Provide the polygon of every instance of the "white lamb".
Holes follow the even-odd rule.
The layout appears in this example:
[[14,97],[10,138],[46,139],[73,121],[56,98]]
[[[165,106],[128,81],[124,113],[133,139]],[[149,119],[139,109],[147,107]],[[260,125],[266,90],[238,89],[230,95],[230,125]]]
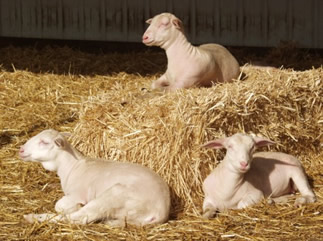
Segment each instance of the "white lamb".
[[40,162],[46,170],[56,171],[61,181],[61,185],[65,195],[55,204],[55,210],[61,214],[30,214],[24,216],[27,221],[32,222],[49,220],[53,222],[62,221],[69,221],[73,223],[85,224],[94,222],[101,221],[114,226],[122,226],[126,223],[137,225],[155,224],[167,222],[170,209],[170,195],[168,185],[155,173],[149,169],[138,164],[107,161],[90,159],[83,156],[68,143],[62,133],[50,129],[43,131],[29,140],[26,144],[22,146],[19,152],[21,158],[26,161],[31,161]]
[[306,176],[299,160],[292,156],[284,153],[276,152],[259,152],[254,154],[256,148],[262,146],[274,144],[274,142],[264,138],[251,136],[239,133],[230,137],[213,140],[203,145],[204,147],[208,147],[216,149],[225,148],[227,149],[226,155],[222,161],[204,181],[203,186],[205,197],[203,204],[203,217],[209,218],[215,215],[216,211],[222,211],[228,209],[241,209],[256,203],[265,197],[273,198],[274,201],[284,200],[283,195],[290,194],[297,190],[302,194],[296,200],[294,204],[298,206],[302,204],[315,202],[316,198],[310,187]]
[[208,87],[217,82],[229,82],[239,77],[240,72],[240,68],[238,63],[234,56],[224,47],[218,44],[211,43],[201,45],[197,47],[192,45],[187,39],[184,33],[184,28],[181,20],[171,13],[162,13],[146,21],[150,25],[143,35],[142,40],[145,45],[150,46],[158,46],[164,49],[166,52],[168,63],[166,72],[160,78],[153,82],[152,89],[161,88],[171,91],[182,88],[187,88],[200,86],[204,86]]

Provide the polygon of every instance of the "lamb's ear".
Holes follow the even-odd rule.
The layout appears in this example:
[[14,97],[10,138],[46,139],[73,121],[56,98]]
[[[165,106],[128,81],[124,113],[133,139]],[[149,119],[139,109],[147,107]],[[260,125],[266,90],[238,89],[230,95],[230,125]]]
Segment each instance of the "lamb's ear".
[[60,132],[60,134],[62,134],[65,138],[69,138],[72,134],[69,132]]
[[172,20],[172,24],[178,29],[182,30],[183,28],[183,24],[181,20],[177,18],[176,18]]
[[201,146],[203,147],[215,149],[218,149],[225,148],[225,145],[224,145],[226,138],[222,138],[214,140],[213,140],[206,143]]
[[65,146],[65,142],[64,138],[60,137],[59,137],[55,139],[54,142],[56,145],[57,146],[61,148],[64,148]]
[[256,136],[253,137],[253,138],[255,142],[257,147],[259,147],[271,145],[275,144],[276,143],[268,139],[262,137]]
[[147,20],[146,21],[147,24],[151,24],[152,20],[152,18],[151,18]]

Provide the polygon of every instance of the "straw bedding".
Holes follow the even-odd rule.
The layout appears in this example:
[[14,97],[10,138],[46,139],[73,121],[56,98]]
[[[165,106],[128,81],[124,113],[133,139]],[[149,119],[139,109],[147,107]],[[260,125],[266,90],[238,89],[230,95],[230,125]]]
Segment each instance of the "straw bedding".
[[[43,47],[6,47],[0,49],[1,70],[0,75],[0,161],[0,187],[1,197],[0,208],[1,240],[228,240],[319,240],[323,238],[322,178],[323,168],[322,138],[323,113],[322,109],[323,73],[321,56],[306,54],[300,50],[275,49],[262,57],[269,62],[303,70],[299,71],[291,69],[263,69],[245,65],[244,70],[246,75],[243,79],[227,84],[218,84],[211,88],[196,88],[169,93],[153,91],[149,88],[152,79],[156,79],[164,70],[166,62],[164,52],[140,51],[128,53],[93,53],[65,47],[47,46]],[[35,163],[23,163],[17,156],[18,147],[35,134],[46,128],[72,132],[70,140],[82,153],[89,156],[140,163],[158,172],[170,185],[172,192],[172,206],[171,219],[167,224],[140,228],[136,227],[114,228],[101,224],[82,226],[66,224],[27,224],[22,218],[22,214],[54,212],[54,204],[62,195],[58,178]],[[204,220],[200,218],[203,195],[201,188],[202,181],[221,159],[225,152],[202,149],[201,144],[214,138],[231,135],[237,132],[254,133],[268,137],[278,144],[269,149],[283,151],[300,157],[319,202],[298,208],[293,207],[293,198],[286,204],[270,205],[265,201],[247,209],[222,213],[212,220]],[[246,50],[235,49],[236,56],[243,62],[247,62]],[[278,62],[289,53],[293,53],[288,62]],[[304,70],[305,60],[311,60],[311,68]],[[261,57],[251,54],[251,58],[256,60]]]

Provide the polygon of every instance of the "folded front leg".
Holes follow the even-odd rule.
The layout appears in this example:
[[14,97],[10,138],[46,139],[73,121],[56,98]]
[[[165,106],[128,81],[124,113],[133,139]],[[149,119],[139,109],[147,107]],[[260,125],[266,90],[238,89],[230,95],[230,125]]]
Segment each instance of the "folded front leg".
[[203,212],[202,217],[206,219],[209,219],[215,217],[217,210],[217,208],[212,201],[213,200],[210,200],[207,196],[204,200],[203,205]]
[[163,74],[160,78],[154,81],[151,86],[152,89],[162,89],[167,88],[170,84],[166,76],[166,74]]
[[51,214],[45,213],[43,214],[33,214],[23,215],[24,219],[28,222],[30,223],[39,222],[45,222],[45,221],[57,223],[56,222],[62,221],[66,221],[66,219],[63,215]]
[[259,202],[260,201],[264,198],[264,196],[262,192],[258,190],[254,190],[253,192],[248,193],[239,201],[237,205],[237,209],[242,209],[255,204]]
[[55,205],[55,209],[58,213],[69,214],[74,212],[80,209],[85,203],[81,201],[74,196],[70,195],[66,196],[64,196],[59,200],[57,201]]

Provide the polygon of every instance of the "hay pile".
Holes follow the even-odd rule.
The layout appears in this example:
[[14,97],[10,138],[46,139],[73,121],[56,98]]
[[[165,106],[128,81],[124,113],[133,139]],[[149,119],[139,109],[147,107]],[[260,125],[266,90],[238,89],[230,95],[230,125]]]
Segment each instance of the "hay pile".
[[[322,66],[300,72],[287,69],[268,71],[246,66],[246,78],[242,81],[206,88],[183,90],[172,93],[165,93],[149,90],[151,80],[157,78],[166,66],[163,52],[134,52],[129,54],[107,53],[90,53],[66,47],[44,47],[40,48],[10,47],[0,49],[0,195],[0,240],[218,240],[226,239],[245,240],[319,240],[323,238],[322,177],[323,169],[322,136],[323,114],[322,110],[323,72]],[[29,225],[22,218],[22,214],[30,213],[54,212],[54,204],[62,195],[59,180],[54,173],[47,172],[38,164],[21,162],[16,153],[21,144],[33,135],[46,128],[72,132],[71,142],[86,155],[141,163],[155,170],[168,182],[172,189],[172,220],[166,224],[141,228],[136,227],[112,228],[102,224],[93,224],[85,226],[46,223]],[[284,151],[299,156],[319,198],[317,203],[298,208],[293,208],[293,200],[284,205],[269,205],[265,201],[247,209],[222,213],[214,220],[202,220],[200,216],[203,194],[201,188],[202,181],[224,155],[224,151],[205,150],[200,148],[201,144],[215,137],[230,135],[239,131],[264,135],[278,143],[270,149]],[[315,59],[317,67],[323,58]]]
[[[84,153],[93,156],[116,160],[137,162],[150,167],[165,178],[174,191],[173,198],[176,210],[181,209],[184,203],[184,212],[199,215],[202,197],[201,184],[208,173],[214,168],[216,159],[214,151],[209,151],[199,148],[203,143],[213,138],[231,135],[237,132],[250,132],[266,136],[278,143],[275,149],[307,158],[312,153],[318,153],[321,146],[323,113],[322,108],[323,84],[322,79],[323,73],[321,69],[299,72],[283,70],[260,70],[248,68],[246,81],[217,85],[210,89],[203,88],[179,91],[174,93],[163,94],[142,90],[139,86],[144,86],[139,77],[131,80],[121,80],[113,86],[112,91],[96,96],[91,97],[83,103],[80,113],[80,119],[75,128],[73,142],[78,149]],[[307,165],[314,165],[316,170],[323,170],[319,163],[313,163],[308,159]]]

